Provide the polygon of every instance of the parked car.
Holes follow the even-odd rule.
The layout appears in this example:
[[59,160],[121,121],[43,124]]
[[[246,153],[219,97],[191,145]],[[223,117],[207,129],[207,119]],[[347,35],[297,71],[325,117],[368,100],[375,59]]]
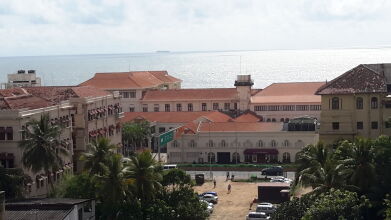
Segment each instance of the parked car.
[[273,167],[265,168],[261,170],[261,174],[263,175],[272,176],[279,176],[283,175],[283,168],[280,166],[275,166]]
[[272,182],[278,182],[287,183],[291,184],[292,182],[292,180],[288,178],[283,178],[285,177],[281,178],[273,178],[269,181]]
[[273,204],[269,203],[261,203],[257,205],[256,212],[262,212],[266,214],[267,215],[269,215],[275,212],[277,207],[273,206]]
[[209,214],[213,213],[214,205],[213,203],[210,203],[204,200],[201,200],[201,202],[205,203],[207,206],[207,211]]
[[215,204],[219,203],[218,202],[218,197],[214,195],[210,194],[203,194],[205,195],[201,195],[200,199],[201,197],[201,201],[202,200]]
[[209,191],[210,192],[205,192],[199,195],[211,194],[215,196],[218,196],[217,192]]
[[163,166],[163,170],[176,169],[177,167],[177,165],[175,164],[167,164]]
[[270,216],[267,216],[266,213],[262,212],[248,212],[250,213],[246,216],[246,220],[269,220],[270,218]]

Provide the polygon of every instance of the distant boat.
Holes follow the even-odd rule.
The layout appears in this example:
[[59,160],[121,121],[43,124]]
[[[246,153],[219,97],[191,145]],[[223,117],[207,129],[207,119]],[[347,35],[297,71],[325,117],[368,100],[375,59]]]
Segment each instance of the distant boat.
[[170,53],[170,51],[166,50],[160,50],[156,51],[156,53]]

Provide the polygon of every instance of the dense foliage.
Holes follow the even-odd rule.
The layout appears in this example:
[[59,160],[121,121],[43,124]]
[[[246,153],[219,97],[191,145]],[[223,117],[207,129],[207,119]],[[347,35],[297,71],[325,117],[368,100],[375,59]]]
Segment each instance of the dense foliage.
[[5,191],[5,195],[6,199],[21,198],[23,197],[25,183],[30,182],[31,180],[29,176],[24,174],[23,170],[14,168],[13,169],[9,169],[3,168],[0,164],[0,191]]
[[[312,187],[313,191],[306,196],[299,199],[294,199],[281,205],[277,210],[273,219],[288,219],[284,215],[289,217],[289,219],[381,219],[385,217],[390,218],[390,203],[386,195],[391,193],[391,138],[387,136],[381,136],[375,140],[357,138],[353,142],[344,140],[340,141],[334,145],[326,146],[321,143],[307,146],[298,154],[296,164],[298,168],[295,183],[295,188],[303,186],[306,187]],[[312,198],[309,203],[307,198]]]
[[84,173],[67,178],[60,187],[59,196],[79,198],[93,198],[97,200],[96,212],[99,219],[157,219],[161,220],[178,219],[201,220],[206,218],[207,214],[205,205],[199,201],[198,197],[193,190],[190,177],[182,170],[174,169],[167,171],[163,171],[161,165],[155,161],[149,151],[144,151],[129,158],[123,158],[121,155],[109,150],[107,154],[103,157],[93,156],[100,153],[100,148],[105,149],[111,149],[107,146],[103,146],[103,142],[109,145],[109,142],[98,140],[102,144],[94,145],[98,148],[92,149],[83,156],[86,163],[95,164],[100,164],[99,169],[92,171],[95,166],[87,166]]

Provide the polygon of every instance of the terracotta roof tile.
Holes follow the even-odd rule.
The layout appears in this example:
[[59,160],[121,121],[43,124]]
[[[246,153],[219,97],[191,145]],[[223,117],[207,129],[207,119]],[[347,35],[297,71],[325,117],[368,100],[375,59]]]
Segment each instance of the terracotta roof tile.
[[155,90],[147,91],[142,99],[144,101],[178,101],[201,100],[234,100],[238,99],[238,94],[236,88],[211,88],[209,89],[186,89],[164,90]]
[[321,102],[321,97],[314,94],[321,86],[325,84],[324,82],[295,82],[293,83],[274,83],[259,92],[255,95],[251,97],[251,103],[257,104],[262,103],[268,104],[269,103],[312,103]]
[[149,88],[153,88],[165,83],[179,82],[182,81],[178,79],[169,75],[168,75],[167,71],[139,71],[137,72],[124,72],[102,73],[96,73],[94,77],[80,84],[80,86],[91,86],[103,89],[128,89]]
[[185,123],[194,121],[200,117],[204,117],[212,121],[227,121],[232,119],[225,114],[220,112],[125,112],[123,117],[121,121],[123,123],[132,121],[136,119],[142,119],[146,120],[150,122],[173,123]]
[[234,119],[235,122],[259,122],[261,121],[261,117],[252,112],[247,112]]
[[[387,92],[386,82],[387,80],[383,73],[376,72],[376,64],[362,64],[348,71],[336,78],[326,84],[317,90],[316,94],[320,95],[331,94],[339,94],[362,93],[383,93]],[[378,66],[383,65],[381,64],[377,64]]]
[[199,126],[198,131],[201,132],[273,132],[282,131],[283,127],[283,123],[258,122],[215,122],[207,123],[209,122],[204,122]]
[[104,90],[93,88],[95,87],[87,86],[81,86],[77,87],[73,87],[72,89],[76,95],[76,96],[81,97],[97,97],[110,95],[111,93],[108,92]]

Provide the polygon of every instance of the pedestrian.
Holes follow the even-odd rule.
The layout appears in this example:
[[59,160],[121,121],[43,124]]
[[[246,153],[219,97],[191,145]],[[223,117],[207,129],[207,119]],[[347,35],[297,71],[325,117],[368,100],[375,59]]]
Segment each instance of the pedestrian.
[[231,186],[232,185],[228,184],[228,193],[232,192],[231,191]]
[[227,172],[226,176],[226,178],[227,176],[226,181],[228,181],[230,175],[229,172]]
[[216,188],[216,179],[214,179],[213,184],[214,184],[214,188]]
[[255,198],[251,201],[249,210],[251,210],[252,207],[254,203],[257,203],[257,198]]

